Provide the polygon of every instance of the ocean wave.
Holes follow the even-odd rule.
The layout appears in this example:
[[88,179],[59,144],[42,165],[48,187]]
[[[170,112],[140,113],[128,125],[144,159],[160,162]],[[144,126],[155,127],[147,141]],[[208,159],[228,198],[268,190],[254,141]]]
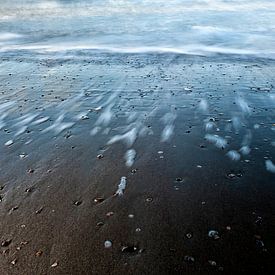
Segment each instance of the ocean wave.
[[197,44],[195,45],[188,45],[184,47],[176,47],[154,46],[121,47],[117,46],[103,45],[40,45],[29,45],[0,47],[0,54],[4,54],[9,52],[24,51],[35,53],[46,54],[53,54],[60,53],[65,54],[67,53],[76,55],[80,52],[84,51],[110,53],[140,54],[161,53],[169,53],[187,55],[209,56],[217,54],[230,55],[237,55],[252,56],[266,58],[275,59],[275,52],[258,51],[246,49],[231,48],[227,47],[209,46],[201,44],[202,45]]

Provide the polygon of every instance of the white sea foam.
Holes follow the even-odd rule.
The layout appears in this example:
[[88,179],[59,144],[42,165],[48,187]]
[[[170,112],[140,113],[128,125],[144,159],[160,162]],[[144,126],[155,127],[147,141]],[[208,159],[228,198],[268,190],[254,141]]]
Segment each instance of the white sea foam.
[[126,161],[126,165],[127,167],[131,167],[134,163],[134,162],[136,155],[136,151],[134,149],[131,149],[127,150],[124,157]]
[[250,147],[246,145],[247,146],[242,146],[239,151],[240,151],[242,155],[249,155],[251,151]]
[[265,163],[267,171],[272,172],[270,173],[275,173],[275,166],[271,160],[266,160]]
[[8,102],[7,102],[0,104],[0,113],[3,112],[5,112],[12,107],[15,103],[14,101],[10,101]]
[[249,105],[248,107],[248,103],[242,98],[237,98],[236,101],[238,105],[242,111],[243,112],[249,114],[250,114],[251,111]]
[[232,118],[232,124],[236,134],[237,133],[238,133],[241,127],[241,121],[239,117],[235,116]]
[[137,112],[132,112],[128,115],[127,120],[127,122],[130,123],[134,121],[137,117],[138,116]]
[[106,108],[101,114],[96,122],[96,125],[102,125],[107,126],[110,122],[113,115],[112,111],[111,110],[113,106],[113,104],[110,105],[106,107]]
[[124,134],[120,135],[116,135],[111,138],[108,142],[107,144],[109,145],[122,140],[123,141],[124,141],[127,146],[130,147],[133,145],[136,140],[137,136],[137,130],[138,129],[134,128]]
[[64,116],[64,114],[60,114],[62,115],[59,115],[57,119],[56,119],[52,125],[43,130],[43,133],[45,133],[49,131],[54,131],[56,135],[60,133],[66,129],[70,128],[76,123],[72,122],[63,122]]
[[93,136],[95,136],[98,132],[99,134],[99,132],[101,129],[101,127],[97,126],[95,127],[90,131],[90,135]]
[[161,137],[161,142],[166,142],[170,140],[173,134],[174,130],[174,126],[172,125],[166,125],[162,132]]
[[234,150],[231,150],[227,152],[229,153],[225,154],[232,160],[235,161],[239,161],[241,157],[239,153],[238,152]]
[[207,112],[208,110],[208,103],[205,99],[201,99],[201,100],[198,106],[199,110],[203,112]]
[[16,33],[4,32],[0,32],[0,42],[5,41],[11,40],[22,37],[22,35]]
[[205,137],[206,140],[212,143],[218,148],[225,148],[227,145],[227,140],[222,137],[221,137],[218,135],[206,134]]
[[33,122],[32,121],[32,125],[38,125],[43,123],[49,120],[49,118],[47,115],[46,117],[42,117],[38,119]]
[[153,133],[153,130],[145,126],[143,127],[142,127],[138,134],[139,134],[140,137],[144,137],[148,135],[153,135],[154,131]]
[[122,178],[121,176],[120,184],[119,182],[118,188],[115,194],[120,196],[123,195],[124,191],[126,187],[127,181],[126,183],[126,178],[124,175]]
[[214,129],[215,127],[216,129],[216,124],[215,123],[211,121],[207,121],[206,123],[205,121],[205,129],[206,131],[210,131]]
[[3,114],[0,118],[0,130],[6,125],[6,121],[5,123],[4,120],[7,115],[8,114]]
[[24,133],[27,129],[27,126],[24,126],[20,127],[20,129],[15,133],[15,137],[20,135]]
[[18,122],[13,126],[17,126],[21,127],[24,126],[34,120],[39,114],[40,113],[35,113],[37,114],[29,114],[22,116],[24,117],[19,118],[19,122]]

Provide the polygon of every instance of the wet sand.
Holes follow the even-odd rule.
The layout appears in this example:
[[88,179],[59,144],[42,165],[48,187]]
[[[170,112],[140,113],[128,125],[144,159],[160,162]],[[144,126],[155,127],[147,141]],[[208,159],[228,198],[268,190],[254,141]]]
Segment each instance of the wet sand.
[[[272,274],[275,242],[274,236],[275,178],[273,163],[275,163],[275,122],[274,61],[265,59],[241,58],[233,56],[200,57],[168,54],[98,54],[88,55],[84,52],[77,57],[43,56],[31,57],[24,53],[21,58],[10,55],[0,61],[0,129],[0,185],[1,245],[0,266],[1,274],[226,274]],[[126,177],[126,185],[122,195],[115,195],[122,177]],[[105,241],[110,241],[111,247],[104,247]]]

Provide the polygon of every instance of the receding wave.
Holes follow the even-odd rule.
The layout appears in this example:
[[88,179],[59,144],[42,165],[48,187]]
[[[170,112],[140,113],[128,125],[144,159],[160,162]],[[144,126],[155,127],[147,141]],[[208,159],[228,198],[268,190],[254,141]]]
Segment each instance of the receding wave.
[[226,47],[210,46],[196,44],[194,45],[188,45],[184,47],[176,47],[154,46],[121,47],[117,46],[101,45],[76,45],[72,46],[68,45],[67,46],[49,45],[34,45],[11,47],[4,47],[0,48],[0,53],[19,51],[28,51],[34,53],[46,54],[57,53],[61,53],[65,54],[68,53],[77,55],[77,53],[81,51],[100,52],[139,54],[140,53],[170,53],[188,55],[193,55],[208,56],[218,54],[239,55],[252,56],[275,59],[275,52],[258,52],[254,50],[250,50]]

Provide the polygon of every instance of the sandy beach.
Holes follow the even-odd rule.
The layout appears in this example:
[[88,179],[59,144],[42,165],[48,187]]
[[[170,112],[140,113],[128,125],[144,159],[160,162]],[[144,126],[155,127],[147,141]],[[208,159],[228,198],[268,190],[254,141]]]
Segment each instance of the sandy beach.
[[1,1],[0,8],[0,275],[168,275],[172,274],[201,275],[223,274],[230,275],[274,274],[275,216],[275,1],[262,0],[26,0]]
[[0,64],[0,129],[0,198],[1,274],[239,274],[272,274],[275,242],[274,235],[275,179],[274,142],[275,124],[274,61],[269,59],[219,55],[212,57],[170,54],[142,54],[88,53],[84,51],[75,58],[43,55],[32,58],[28,54],[2,56]]

